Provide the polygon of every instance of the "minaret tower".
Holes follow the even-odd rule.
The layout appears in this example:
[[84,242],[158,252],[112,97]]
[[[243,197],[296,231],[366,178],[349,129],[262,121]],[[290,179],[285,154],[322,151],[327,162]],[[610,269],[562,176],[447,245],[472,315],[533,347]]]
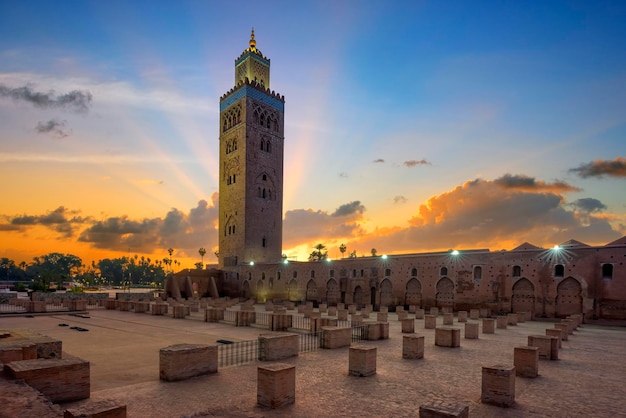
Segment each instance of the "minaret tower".
[[235,87],[220,98],[220,130],[219,143],[220,167],[219,200],[219,267],[230,267],[249,262],[271,263],[280,261],[282,248],[283,159],[284,151],[284,97],[270,90],[270,61],[257,48],[253,28],[248,46],[235,61]]

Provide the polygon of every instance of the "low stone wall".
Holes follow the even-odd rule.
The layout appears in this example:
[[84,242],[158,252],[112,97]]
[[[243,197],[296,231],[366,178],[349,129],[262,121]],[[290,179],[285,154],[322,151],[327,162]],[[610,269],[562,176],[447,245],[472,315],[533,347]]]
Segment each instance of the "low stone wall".
[[64,412],[63,418],[127,418],[127,409],[126,405],[112,400],[101,400],[99,401],[89,401],[67,409]]
[[90,397],[90,363],[75,357],[61,359],[40,359],[17,361],[5,365],[5,371],[12,379],[21,379],[40,392],[53,402],[63,402],[84,399]]
[[296,356],[298,356],[299,348],[299,335],[292,333],[273,333],[269,334],[262,334],[258,336],[259,346],[259,358],[263,361],[274,361]]
[[322,327],[322,342],[321,347],[327,349],[333,349],[337,348],[350,346],[351,342],[352,334],[352,329],[348,327]]
[[218,366],[218,351],[216,346],[201,344],[178,344],[161,349],[159,353],[159,376],[161,380],[170,381],[177,381],[187,379],[193,377],[217,372]]

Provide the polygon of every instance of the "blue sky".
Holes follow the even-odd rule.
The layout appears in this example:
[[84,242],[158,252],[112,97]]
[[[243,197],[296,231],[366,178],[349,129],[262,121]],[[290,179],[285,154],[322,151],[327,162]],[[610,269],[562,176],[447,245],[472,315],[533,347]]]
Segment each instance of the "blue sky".
[[285,212],[284,251],[300,260],[320,241],[337,257],[340,242],[364,255],[372,248],[391,253],[458,248],[511,248],[525,240],[544,247],[572,238],[592,244],[605,244],[626,234],[626,5],[622,2],[390,1],[250,2],[166,1],[19,1],[0,4],[0,176],[8,180],[0,210],[0,249],[17,261],[57,249],[94,259],[131,253],[158,254],[175,247],[179,257],[191,265],[200,246],[217,250],[218,98],[234,85],[234,60],[247,46],[251,27],[255,28],[258,49],[271,59],[271,88],[286,96]]

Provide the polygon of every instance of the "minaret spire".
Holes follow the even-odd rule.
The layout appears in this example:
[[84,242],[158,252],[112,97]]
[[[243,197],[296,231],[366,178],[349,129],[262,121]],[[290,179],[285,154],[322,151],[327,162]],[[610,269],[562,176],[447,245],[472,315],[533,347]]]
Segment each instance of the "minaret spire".
[[254,50],[256,49],[256,43],[254,31],[254,30],[253,26],[251,32],[251,37],[249,43],[250,48]]

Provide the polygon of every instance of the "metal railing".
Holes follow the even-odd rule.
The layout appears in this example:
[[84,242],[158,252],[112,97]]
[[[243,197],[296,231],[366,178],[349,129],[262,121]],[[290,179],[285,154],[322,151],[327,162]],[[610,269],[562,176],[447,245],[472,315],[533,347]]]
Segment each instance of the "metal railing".
[[11,304],[7,303],[5,304],[0,304],[0,313],[22,313],[27,312],[27,310],[25,306],[17,304]]
[[271,323],[272,312],[256,312],[255,315],[255,324],[261,326],[269,327]]
[[246,341],[235,342],[228,344],[222,344],[218,346],[218,367],[222,367],[238,365],[254,362],[259,360],[260,355],[259,346],[259,340],[250,340]]
[[352,331],[352,341],[355,342],[359,341],[368,340],[369,331],[369,327],[367,326],[353,326],[351,327]]
[[309,331],[311,329],[310,320],[310,319],[300,315],[293,315],[292,318],[292,328],[294,329],[305,330]]
[[299,334],[299,352],[309,352],[318,350],[321,346],[322,336],[322,332],[313,332],[307,333]]
[[232,310],[225,310],[224,313],[224,317],[223,321],[235,324],[236,322],[236,311]]

